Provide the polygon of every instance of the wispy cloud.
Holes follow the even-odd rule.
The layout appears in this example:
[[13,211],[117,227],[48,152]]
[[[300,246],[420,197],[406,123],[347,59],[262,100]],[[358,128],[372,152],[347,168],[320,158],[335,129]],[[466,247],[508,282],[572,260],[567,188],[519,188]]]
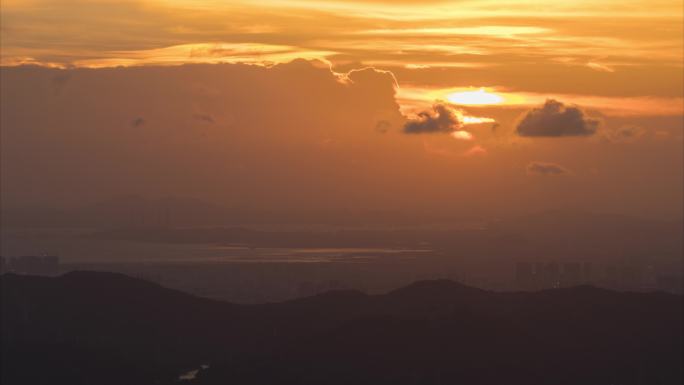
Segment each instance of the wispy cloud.
[[229,1],[207,0],[64,0],[8,0],[3,2],[1,65],[8,66],[31,64],[55,67],[103,67],[208,63],[242,63],[264,65],[287,62],[298,58],[326,60],[339,72],[368,65],[393,71],[400,83],[398,98],[404,110],[425,108],[435,100],[445,98],[449,89],[468,86],[496,88],[505,99],[505,106],[532,106],[549,97],[600,110],[607,115],[651,115],[682,114],[682,76],[684,40],[682,30],[684,5],[680,2],[635,0],[576,1],[546,4],[526,0],[482,1],[329,1],[297,0]]
[[242,43],[229,44],[225,43],[204,43],[200,44],[187,44],[147,50],[125,51],[117,51],[104,53],[105,58],[78,60],[73,63],[77,66],[95,68],[119,66],[152,65],[173,65],[193,63],[233,63],[264,64],[285,63],[299,58],[308,59],[323,59],[336,53],[329,51],[316,51],[301,49],[297,47],[281,45]]
[[451,27],[431,28],[410,28],[380,29],[364,30],[355,32],[356,34],[367,35],[384,35],[407,36],[456,36],[460,35],[473,36],[485,36],[503,38],[512,38],[519,35],[550,33],[552,30],[547,28],[531,26],[504,26],[496,25],[494,26]]

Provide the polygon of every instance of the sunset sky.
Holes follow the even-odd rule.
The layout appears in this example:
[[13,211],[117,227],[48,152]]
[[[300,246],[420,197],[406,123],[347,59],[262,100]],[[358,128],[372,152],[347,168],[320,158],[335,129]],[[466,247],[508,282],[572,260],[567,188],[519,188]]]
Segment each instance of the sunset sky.
[[2,127],[3,206],[59,206],[94,202],[120,194],[191,196],[230,206],[305,209],[348,207],[489,216],[562,208],[676,219],[682,216],[684,96],[684,6],[681,0],[579,0],[559,2],[520,0],[421,1],[417,0],[333,1],[285,0],[239,1],[199,0],[3,0],[1,5]]

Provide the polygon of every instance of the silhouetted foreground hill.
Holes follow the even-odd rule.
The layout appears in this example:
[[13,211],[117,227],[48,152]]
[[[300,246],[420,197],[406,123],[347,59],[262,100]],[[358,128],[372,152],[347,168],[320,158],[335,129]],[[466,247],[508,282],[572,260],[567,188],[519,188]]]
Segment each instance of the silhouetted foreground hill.
[[620,293],[586,287],[527,293],[495,293],[467,287],[450,281],[419,282],[384,295],[371,296],[355,291],[339,291],[282,303],[258,305],[238,305],[204,299],[117,274],[76,271],[56,278],[8,275],[2,276],[2,384],[176,384],[179,373],[210,362],[210,369],[199,372],[195,384],[370,384],[527,384],[679,384],[682,380],[682,296],[659,293]]

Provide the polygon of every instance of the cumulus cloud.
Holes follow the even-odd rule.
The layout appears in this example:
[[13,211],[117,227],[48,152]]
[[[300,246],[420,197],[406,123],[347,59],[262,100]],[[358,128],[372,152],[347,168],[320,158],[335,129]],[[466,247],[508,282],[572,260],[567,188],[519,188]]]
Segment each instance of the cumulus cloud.
[[[404,167],[396,167],[412,157],[423,160],[419,142],[398,140],[395,136],[382,138],[373,128],[376,122],[385,120],[394,127],[401,127],[405,120],[396,104],[393,79],[387,74],[370,70],[353,73],[353,83],[342,84],[329,67],[300,61],[264,67],[238,64],[132,67],[87,70],[73,69],[62,70],[35,66],[1,68],[3,95],[14,95],[1,103],[2,133],[0,148],[3,157],[1,190],[4,204],[49,200],[48,204],[100,199],[119,194],[163,195],[169,193],[258,205],[267,200],[275,205],[323,206],[334,200],[341,205],[377,172],[392,173],[393,190],[405,183]],[[56,179],[75,180],[73,184],[46,198],[44,193]],[[54,78],[71,76],[62,95],[54,95]],[[345,166],[350,161],[375,164],[361,172]],[[367,196],[385,196],[385,191],[379,186],[364,187]],[[50,143],[50,151],[33,151],[45,143]],[[277,197],[270,197],[275,189],[284,192]],[[25,111],[44,111],[39,114],[26,114]],[[214,129],[197,131],[200,125]],[[235,180],[245,181],[236,189]],[[330,144],[321,152],[323,141]],[[36,191],[29,197],[25,191]]]
[[408,121],[404,126],[404,132],[408,134],[439,133],[448,133],[459,130],[463,127],[463,123],[457,110],[444,103],[437,103],[432,106],[432,110],[423,111],[418,113],[417,118]]
[[558,164],[545,162],[533,161],[527,165],[526,169],[527,175],[548,176],[555,176],[566,175],[570,174],[570,171],[564,167]]
[[594,134],[600,124],[600,120],[588,117],[582,110],[575,106],[567,106],[560,102],[549,98],[542,107],[531,109],[523,118],[517,126],[516,130],[519,136],[541,137],[589,136]]
[[398,82],[394,74],[390,71],[374,68],[376,67],[366,67],[359,69],[353,69],[345,74],[342,74],[342,80],[350,82],[354,84],[358,84],[370,86],[371,85],[380,78],[384,78],[383,81],[390,81],[392,85],[392,90],[398,87]]

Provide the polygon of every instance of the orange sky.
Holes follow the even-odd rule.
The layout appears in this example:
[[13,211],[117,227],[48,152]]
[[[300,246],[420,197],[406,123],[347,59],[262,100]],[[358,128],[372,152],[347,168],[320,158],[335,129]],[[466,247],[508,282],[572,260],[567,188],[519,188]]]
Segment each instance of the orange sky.
[[[137,65],[230,62],[270,64],[286,62],[298,58],[327,60],[342,71],[368,65],[396,71],[402,85],[444,87],[499,87],[510,91],[551,92],[564,95],[579,94],[585,95],[682,98],[683,37],[682,20],[684,10],[681,1],[598,1],[578,0],[558,3],[525,0],[419,1],[320,1],[298,0],[230,1],[206,0],[5,0],[2,4],[2,64],[36,63],[52,66],[102,67]],[[533,75],[543,78],[543,84],[524,84],[524,79]],[[474,74],[465,82],[458,74]]]
[[[235,136],[253,145],[242,158],[214,154],[212,160],[246,161],[266,179],[245,184],[244,191],[208,193],[206,187],[184,193],[239,204],[259,204],[253,190],[281,182],[257,160],[266,156],[306,165],[308,157],[326,157],[321,170],[307,170],[306,187],[318,191],[340,191],[335,206],[358,200],[343,195],[365,196],[370,207],[386,199],[391,207],[411,204],[413,195],[432,194],[434,206],[463,203],[466,195],[484,208],[496,201],[504,187],[508,195],[496,207],[520,204],[531,194],[560,194],[562,205],[585,205],[664,215],[681,208],[682,170],[682,118],[684,114],[684,7],[681,1],[582,0],[557,2],[523,0],[347,1],[277,0],[247,1],[185,0],[3,0],[1,5],[3,171],[17,182],[3,191],[10,201],[25,201],[19,189],[36,183],[36,176],[13,163],[34,146],[48,146],[57,154],[74,152],[74,165],[87,159],[86,141],[69,142],[83,130],[97,130],[113,144],[148,135],[145,150],[162,158],[180,150],[182,141],[211,125],[216,130],[201,134],[220,138],[204,146],[231,148]],[[428,185],[388,198],[382,186],[348,187],[377,179],[398,190],[408,181]],[[360,176],[341,171],[353,159],[365,159],[376,165]],[[217,166],[208,157],[192,167],[217,167],[230,179],[244,174],[239,167]],[[153,140],[153,133],[128,133],[132,121],[140,131],[170,129],[167,139]],[[241,89],[240,110],[227,103],[233,86]],[[201,66],[178,69],[179,64],[216,64],[216,80]],[[294,186],[281,204],[307,199]],[[258,115],[258,109],[278,110],[278,120]],[[255,88],[242,83],[242,71],[254,75]],[[296,147],[303,159],[293,161],[285,154]],[[75,107],[76,100],[89,106],[88,112]],[[304,58],[310,65],[286,64]],[[132,143],[124,151],[144,151]],[[130,168],[111,172],[122,178]],[[442,115],[432,104],[447,106]],[[269,135],[256,135],[267,124]],[[199,138],[192,151],[202,152]],[[117,162],[110,158],[101,160],[109,166]],[[559,105],[545,104],[548,99],[560,101]],[[628,196],[611,203],[618,193]],[[289,133],[283,137],[275,126]],[[549,164],[558,168],[534,167]]]
[[264,64],[287,62],[297,58],[326,60],[342,72],[362,65],[393,70],[403,86],[411,88],[430,86],[429,92],[411,92],[410,96],[430,99],[447,95],[439,89],[459,87],[493,87],[510,92],[519,92],[517,103],[534,104],[546,94],[561,95],[567,100],[600,105],[618,104],[629,109],[653,109],[653,104],[633,98],[657,97],[657,114],[677,114],[681,109],[683,50],[682,1],[568,1],[557,4],[525,0],[495,1],[334,1],[282,0],[250,1],[178,0],[5,0],[2,4],[2,65],[32,63],[62,67],[100,67],[222,62]]

